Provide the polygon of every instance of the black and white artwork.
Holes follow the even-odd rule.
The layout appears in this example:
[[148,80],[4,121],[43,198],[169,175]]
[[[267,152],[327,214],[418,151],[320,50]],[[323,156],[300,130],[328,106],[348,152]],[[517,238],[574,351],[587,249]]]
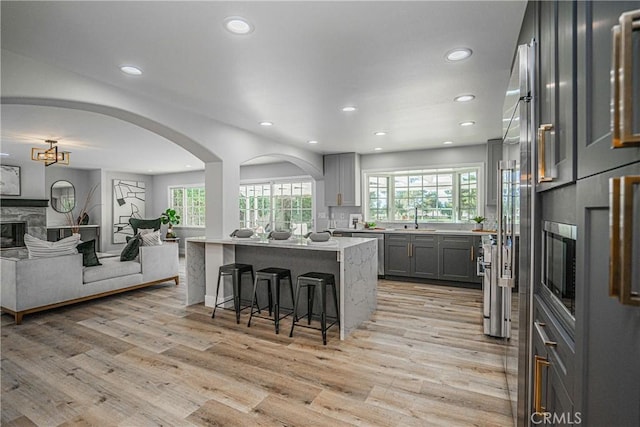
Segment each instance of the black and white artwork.
[[7,196],[21,196],[21,185],[20,166],[0,165],[0,195]]
[[130,218],[136,218],[143,219],[145,214],[145,182],[128,180],[113,179],[113,243],[126,243],[126,236],[133,236],[133,231],[128,222]]

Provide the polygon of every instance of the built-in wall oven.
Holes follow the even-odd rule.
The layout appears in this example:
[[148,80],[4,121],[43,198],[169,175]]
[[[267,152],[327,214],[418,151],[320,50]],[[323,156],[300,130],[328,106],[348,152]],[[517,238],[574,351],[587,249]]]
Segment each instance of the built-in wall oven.
[[574,328],[575,322],[576,250],[577,227],[574,225],[548,221],[544,221],[542,234],[542,294],[552,307],[556,308],[557,313],[562,320],[567,331],[571,334]]

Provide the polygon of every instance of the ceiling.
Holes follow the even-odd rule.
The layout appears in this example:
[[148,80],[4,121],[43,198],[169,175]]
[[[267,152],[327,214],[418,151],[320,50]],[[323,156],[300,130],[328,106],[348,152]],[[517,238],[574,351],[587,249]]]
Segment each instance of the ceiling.
[[[373,153],[376,146],[386,152],[442,147],[443,141],[453,141],[453,146],[477,144],[501,136],[501,112],[520,26],[526,5],[526,1],[298,2],[55,2],[1,2],[2,48],[78,73],[147,97],[157,99],[255,133],[272,140],[322,153],[346,152]],[[116,156],[99,154],[136,148],[149,157],[141,173],[164,173],[203,167],[193,156],[159,136],[111,118],[60,108],[4,105],[2,111],[2,147],[39,143],[47,137],[61,138],[60,144],[72,146],[73,166],[121,169]],[[244,16],[255,28],[249,35],[232,35],[222,25],[228,16]],[[457,46],[473,49],[473,56],[457,63],[445,59],[446,53]],[[124,64],[137,66],[143,70],[142,76],[124,75],[118,67]],[[476,99],[465,103],[453,102],[455,96],[472,93]],[[344,113],[342,106],[357,105],[356,112]],[[459,122],[474,120],[475,126],[461,127]],[[269,127],[259,126],[261,120],[275,123]],[[386,131],[386,136],[374,136],[377,131]]]

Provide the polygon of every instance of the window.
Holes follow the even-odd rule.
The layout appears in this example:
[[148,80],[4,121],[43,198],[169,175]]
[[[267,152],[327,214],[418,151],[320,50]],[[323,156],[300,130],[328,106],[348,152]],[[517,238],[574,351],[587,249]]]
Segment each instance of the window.
[[169,188],[169,204],[170,208],[174,209],[181,218],[180,226],[191,227],[205,227],[205,189],[203,185],[195,185],[193,186],[179,186]]
[[415,220],[417,207],[417,220],[427,222],[466,222],[478,214],[479,198],[478,167],[466,168],[451,168],[432,170],[400,171],[366,174],[366,180],[368,199],[366,217],[371,220],[390,221]]
[[311,180],[297,180],[295,181],[282,181],[252,184],[244,184],[240,186],[239,206],[240,210],[240,227],[257,229],[266,232],[273,230],[290,230],[295,234],[305,234],[313,228],[313,184]]

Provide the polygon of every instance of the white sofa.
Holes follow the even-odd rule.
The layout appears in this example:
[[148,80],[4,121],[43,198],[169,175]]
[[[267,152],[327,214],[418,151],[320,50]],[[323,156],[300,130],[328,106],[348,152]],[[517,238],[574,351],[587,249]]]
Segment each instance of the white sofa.
[[1,286],[0,305],[2,311],[14,315],[16,325],[21,323],[23,315],[155,284],[173,280],[178,286],[178,244],[165,244],[156,246],[140,246],[138,260],[121,262],[119,256],[106,257],[100,258],[101,266],[82,267],[82,254],[67,255],[49,258],[27,259],[1,258],[0,273]]

